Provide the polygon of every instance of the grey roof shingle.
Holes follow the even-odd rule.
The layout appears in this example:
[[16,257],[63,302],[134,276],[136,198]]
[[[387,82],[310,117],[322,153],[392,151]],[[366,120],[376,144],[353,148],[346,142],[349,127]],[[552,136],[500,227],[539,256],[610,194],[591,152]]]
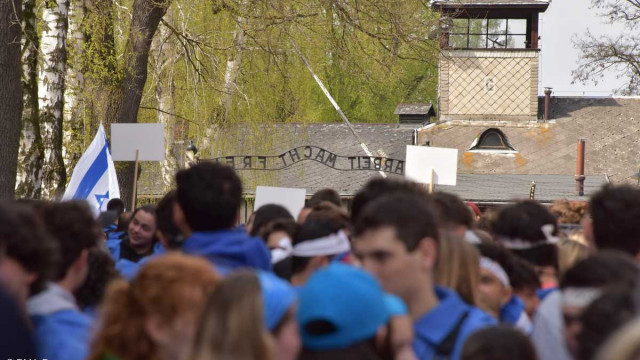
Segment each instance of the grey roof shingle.
[[435,114],[433,107],[431,102],[427,103],[411,104],[398,104],[394,112],[394,115],[426,115],[430,113]]

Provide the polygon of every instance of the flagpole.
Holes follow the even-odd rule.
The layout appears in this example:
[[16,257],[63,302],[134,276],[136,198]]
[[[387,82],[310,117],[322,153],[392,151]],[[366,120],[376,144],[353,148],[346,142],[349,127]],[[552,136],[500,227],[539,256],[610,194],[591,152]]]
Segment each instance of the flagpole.
[[131,211],[135,211],[136,206],[137,190],[138,169],[139,163],[139,149],[136,149],[135,167],[134,174],[133,192],[132,201]]

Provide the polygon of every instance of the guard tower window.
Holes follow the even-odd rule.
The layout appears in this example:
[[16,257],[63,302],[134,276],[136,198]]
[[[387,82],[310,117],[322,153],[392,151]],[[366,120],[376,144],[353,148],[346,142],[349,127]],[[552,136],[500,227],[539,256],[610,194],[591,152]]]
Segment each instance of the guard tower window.
[[509,142],[505,134],[501,130],[494,128],[490,128],[482,133],[473,143],[469,151],[478,150],[493,150],[512,151],[516,151],[513,147]]
[[475,49],[496,48],[529,48],[530,46],[527,37],[527,19],[484,19],[454,18],[450,24],[449,41],[449,46],[453,48]]

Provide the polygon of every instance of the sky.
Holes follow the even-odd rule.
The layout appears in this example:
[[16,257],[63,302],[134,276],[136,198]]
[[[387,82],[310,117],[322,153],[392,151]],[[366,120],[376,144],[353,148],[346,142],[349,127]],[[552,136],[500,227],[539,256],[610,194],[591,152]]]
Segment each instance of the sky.
[[543,95],[543,87],[552,87],[554,96],[611,96],[614,90],[621,87],[625,83],[624,79],[616,79],[616,74],[612,72],[608,73],[597,85],[590,83],[582,84],[578,82],[571,84],[572,80],[571,71],[577,68],[578,52],[572,42],[573,37],[583,34],[588,27],[594,35],[601,34],[617,35],[625,30],[618,24],[614,25],[606,23],[606,19],[597,15],[600,9],[590,9],[591,1],[587,0],[552,0],[549,7],[545,13],[541,14],[540,25],[541,38],[539,44],[541,51],[540,55],[539,94]]

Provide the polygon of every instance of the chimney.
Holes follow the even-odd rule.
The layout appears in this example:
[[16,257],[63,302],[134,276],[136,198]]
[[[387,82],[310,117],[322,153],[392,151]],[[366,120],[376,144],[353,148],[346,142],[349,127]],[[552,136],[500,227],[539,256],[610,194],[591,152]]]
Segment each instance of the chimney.
[[544,120],[549,122],[550,118],[550,101],[552,90],[553,89],[549,87],[545,87],[544,90],[545,97],[544,102]]
[[585,163],[585,139],[583,138],[578,139],[577,148],[576,171],[575,177],[576,187],[576,191],[579,196],[584,196],[584,185],[585,177],[584,173]]

